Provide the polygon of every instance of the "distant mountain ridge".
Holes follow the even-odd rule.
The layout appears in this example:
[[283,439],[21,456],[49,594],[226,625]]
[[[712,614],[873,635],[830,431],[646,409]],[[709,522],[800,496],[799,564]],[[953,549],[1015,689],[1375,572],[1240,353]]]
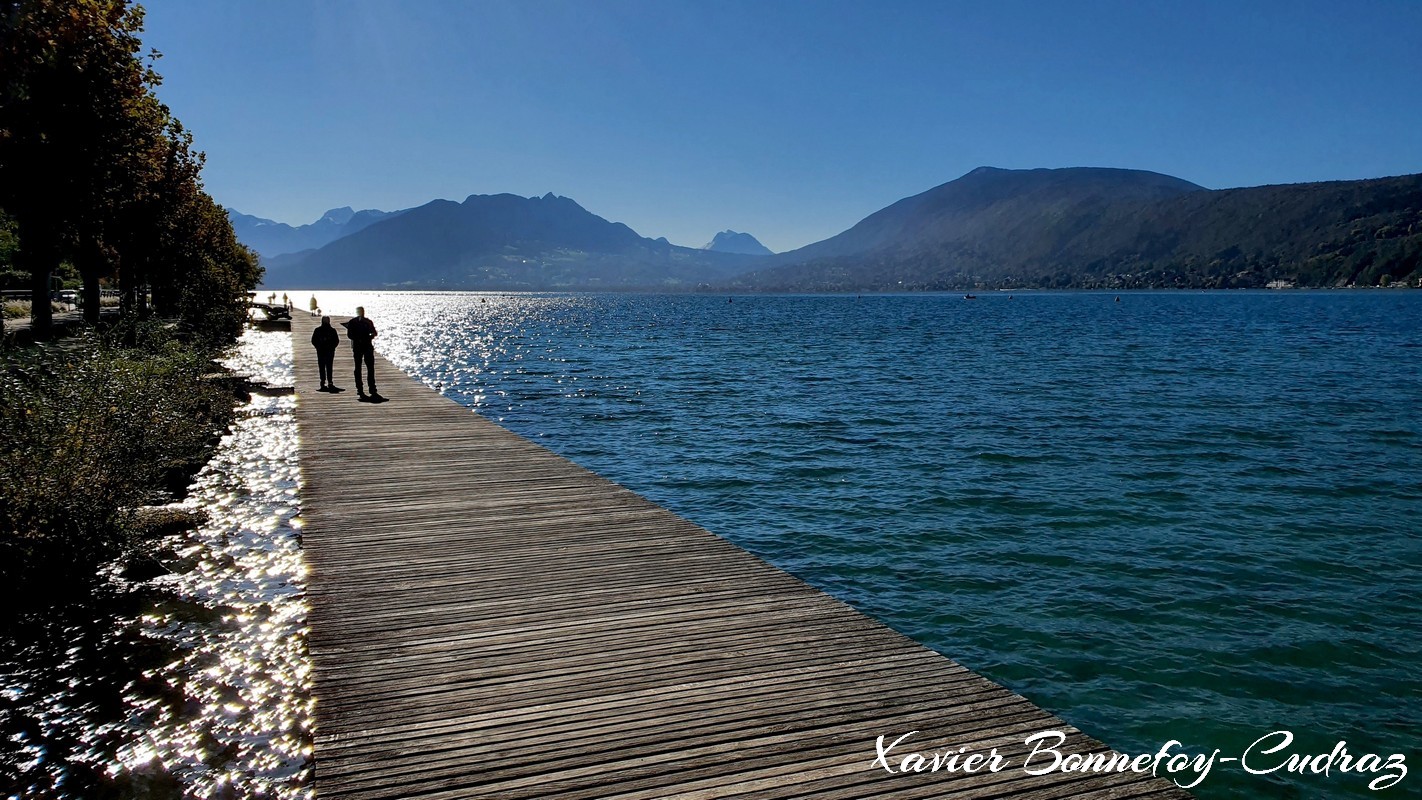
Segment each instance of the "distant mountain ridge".
[[357,211],[347,206],[329,210],[317,221],[297,227],[239,212],[229,207],[225,209],[239,240],[265,258],[317,248],[337,239],[360,230],[377,221],[402,213],[401,211],[389,212],[372,209]]
[[685,248],[640,236],[629,227],[592,214],[571,199],[550,194],[530,199],[510,194],[472,195],[461,203],[441,199],[379,221],[311,252],[292,254],[268,260],[266,283],[318,288],[426,288],[522,290],[633,288],[689,289],[721,282],[750,268],[753,257]]
[[[395,213],[334,209],[310,227],[337,236],[316,249],[266,258],[267,284],[319,288],[420,288],[538,290],[621,289],[787,291],[899,291],[1031,287],[1049,288],[1260,287],[1277,283],[1319,287],[1422,281],[1422,174],[1366,180],[1211,190],[1178,178],[1140,170],[1085,168],[1014,170],[981,167],[954,180],[889,205],[836,236],[787,253],[751,255],[744,251],[763,247],[750,235],[725,230],[703,249],[679,247],[594,215],[569,198],[556,196],[472,195],[461,203],[443,200]],[[250,217],[257,229],[279,224]]]
[[979,167],[958,179],[897,202],[873,214],[839,235],[781,255],[778,261],[799,262],[926,244],[943,245],[953,242],[973,242],[1017,250],[1015,257],[1029,259],[1031,240],[1038,240],[1041,227],[1068,228],[1078,225],[1080,218],[1123,202],[1148,202],[1206,189],[1195,184],[1158,173],[1126,169],[1082,168],[1017,170]]
[[1369,180],[1214,190],[1154,172],[1100,168],[1010,170],[982,167],[955,180],[887,206],[837,236],[771,258],[767,266],[734,281],[739,288],[776,291],[848,291],[935,290],[1002,287],[1261,287],[1276,281],[1316,286],[1422,279],[1422,175]]
[[716,234],[713,240],[700,249],[709,251],[735,253],[750,255],[774,255],[771,251],[749,233],[737,232],[729,229]]

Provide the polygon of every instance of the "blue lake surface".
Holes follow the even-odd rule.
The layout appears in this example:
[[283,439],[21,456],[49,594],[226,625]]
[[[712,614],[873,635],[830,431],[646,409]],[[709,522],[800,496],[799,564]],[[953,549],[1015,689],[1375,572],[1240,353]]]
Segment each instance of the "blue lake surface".
[[[1422,291],[1132,294],[996,292],[970,301],[959,295],[851,296],[716,296],[322,293],[323,306],[347,314],[362,302],[383,332],[376,345],[396,363],[486,416],[706,527],[893,627],[1000,682],[1126,753],[1153,752],[1173,738],[1194,752],[1236,756],[1271,730],[1291,730],[1299,741],[1256,766],[1277,764],[1288,754],[1328,753],[1342,740],[1350,753],[1422,754]],[[1222,762],[1194,792],[1203,798],[1416,796],[1422,773],[1379,795],[1366,787],[1374,775],[1252,775]]]

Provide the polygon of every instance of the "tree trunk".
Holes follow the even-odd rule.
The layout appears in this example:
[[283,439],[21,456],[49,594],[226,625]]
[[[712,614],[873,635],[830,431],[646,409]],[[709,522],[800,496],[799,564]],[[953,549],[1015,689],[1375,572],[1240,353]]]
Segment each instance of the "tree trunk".
[[100,281],[102,277],[112,274],[109,252],[105,245],[96,239],[87,238],[80,247],[78,268],[81,276],[84,302],[84,320],[87,325],[97,325],[100,319],[102,296]]
[[53,317],[50,301],[50,280],[54,266],[46,256],[41,255],[37,258],[33,258],[30,268],[31,278],[31,333],[36,341],[48,340],[52,335]]
[[173,316],[176,305],[175,292],[168,286],[163,285],[161,283],[153,288],[153,311],[160,316]]
[[146,283],[141,276],[135,276],[135,285],[133,289],[135,302],[135,311],[140,319],[147,319],[150,313]]
[[141,271],[125,263],[121,255],[118,261],[118,267],[115,272],[122,294],[125,313],[132,313],[139,319],[146,319],[149,315],[148,310],[147,294],[144,290],[145,279]]
[[96,325],[99,321],[99,315],[101,304],[101,289],[98,274],[88,270],[82,272],[83,286],[82,290],[83,296],[84,319],[87,324]]

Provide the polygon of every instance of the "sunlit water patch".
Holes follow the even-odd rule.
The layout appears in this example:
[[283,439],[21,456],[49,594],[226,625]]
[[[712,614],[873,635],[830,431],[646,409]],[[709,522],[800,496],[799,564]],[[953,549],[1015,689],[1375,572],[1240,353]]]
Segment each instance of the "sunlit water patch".
[[[134,770],[155,763],[181,778],[190,797],[308,797],[311,726],[310,669],[306,653],[306,609],[298,514],[299,465],[293,396],[257,396],[252,399],[208,466],[196,477],[184,506],[206,512],[209,519],[199,530],[171,543],[178,560],[171,574],[153,580],[161,595],[173,598],[139,618],[143,634],[172,644],[179,657],[144,678],[167,691],[154,696],[147,691],[129,696],[140,737],[119,751],[120,768]],[[228,367],[259,382],[278,387],[293,384],[289,333],[249,331]]]
[[[179,507],[203,512],[207,519],[197,530],[175,535],[154,546],[164,574],[135,586],[116,582],[76,607],[53,609],[20,622],[13,634],[18,651],[9,657],[4,677],[4,733],[10,744],[0,765],[11,798],[304,798],[310,796],[312,703],[306,645],[306,609],[298,514],[298,456],[293,397],[258,395],[240,410],[238,419]],[[248,331],[228,366],[259,384],[292,385],[289,333]]]

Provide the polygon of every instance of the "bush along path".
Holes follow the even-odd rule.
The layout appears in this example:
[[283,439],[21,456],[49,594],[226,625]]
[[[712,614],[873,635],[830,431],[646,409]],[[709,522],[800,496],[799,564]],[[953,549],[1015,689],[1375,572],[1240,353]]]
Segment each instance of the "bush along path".
[[[309,777],[309,670],[306,666],[304,573],[297,520],[297,459],[291,394],[265,390],[291,371],[287,333],[248,332],[229,364],[243,375],[217,371],[205,355],[148,329],[126,336],[80,340],[93,348],[62,359],[36,352],[6,355],[0,416],[6,434],[25,438],[1,463],[4,513],[23,527],[5,527],[7,604],[16,611],[0,624],[0,796],[70,798],[303,797]],[[126,337],[142,343],[139,351],[112,344]]]

